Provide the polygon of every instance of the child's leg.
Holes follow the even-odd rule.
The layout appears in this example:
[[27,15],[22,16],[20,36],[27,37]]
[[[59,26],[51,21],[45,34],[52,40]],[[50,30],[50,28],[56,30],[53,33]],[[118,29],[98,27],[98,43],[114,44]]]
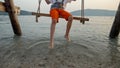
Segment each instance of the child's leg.
[[70,41],[70,39],[69,35],[72,24],[73,19],[72,15],[68,12],[62,9],[59,10],[61,16],[67,20],[68,22],[66,28],[66,30],[65,37],[67,41]]
[[50,48],[53,48],[54,46],[54,37],[55,29],[57,21],[56,19],[52,19],[51,27],[50,32]]
[[69,35],[72,24],[73,17],[71,16],[68,17],[68,22],[66,26],[66,30],[65,37],[67,41],[71,41]]
[[54,36],[56,24],[58,20],[59,14],[57,10],[55,9],[51,9],[50,14],[52,18],[52,21],[50,31],[50,48],[53,48],[54,46]]

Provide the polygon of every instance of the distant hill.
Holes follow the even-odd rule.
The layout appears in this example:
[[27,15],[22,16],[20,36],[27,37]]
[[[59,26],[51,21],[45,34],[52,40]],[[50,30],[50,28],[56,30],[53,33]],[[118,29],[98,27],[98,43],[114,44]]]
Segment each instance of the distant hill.
[[[95,9],[85,9],[84,13],[85,11],[85,16],[115,16],[115,13],[117,13],[113,10],[109,10]],[[28,11],[22,10],[21,9],[20,15],[32,15],[32,13]],[[73,15],[80,16],[81,13],[80,10],[75,11],[71,12]],[[0,15],[7,15],[9,14],[5,12],[1,12],[0,10]]]
[[27,11],[23,10],[21,10],[20,15],[32,15],[32,12]]
[[[107,10],[97,9],[86,9],[84,10],[85,16],[115,16],[116,11],[111,10]],[[72,14],[78,16],[76,15],[81,15],[81,14],[80,10],[75,11],[71,12]]]
[[[28,11],[22,10],[21,9],[20,15],[32,15],[32,13]],[[0,10],[0,15],[8,15],[8,13],[6,12],[1,12]]]

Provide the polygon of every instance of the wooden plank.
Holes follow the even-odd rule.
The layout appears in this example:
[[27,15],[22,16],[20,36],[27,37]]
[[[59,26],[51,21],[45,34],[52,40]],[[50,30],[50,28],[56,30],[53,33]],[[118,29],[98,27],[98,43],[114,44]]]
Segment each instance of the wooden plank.
[[111,38],[115,38],[118,37],[120,30],[120,2],[118,8],[118,9],[116,13],[115,19],[112,26],[109,37]]
[[[40,13],[32,12],[32,16],[33,15],[43,16],[50,17],[50,14],[42,13]],[[73,19],[76,20],[80,20],[89,21],[89,19],[87,18],[75,17],[74,15]],[[62,18],[61,16],[60,18]]]
[[18,35],[19,36],[23,35],[22,34],[21,30],[17,16],[14,11],[15,9],[13,0],[5,0],[5,4],[6,3],[10,6],[6,7],[6,9],[8,12],[12,26],[14,34]]
[[[6,10],[5,3],[4,2],[0,2],[0,11],[7,12]],[[20,14],[20,7],[15,6],[15,12],[16,14]]]

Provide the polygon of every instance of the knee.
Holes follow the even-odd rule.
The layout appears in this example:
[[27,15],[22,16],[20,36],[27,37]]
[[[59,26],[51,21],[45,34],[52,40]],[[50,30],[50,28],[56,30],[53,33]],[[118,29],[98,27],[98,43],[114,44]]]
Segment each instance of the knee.
[[73,16],[72,15],[68,17],[68,21],[72,21],[73,20]]
[[57,20],[56,19],[52,19],[52,24],[56,24],[57,22]]

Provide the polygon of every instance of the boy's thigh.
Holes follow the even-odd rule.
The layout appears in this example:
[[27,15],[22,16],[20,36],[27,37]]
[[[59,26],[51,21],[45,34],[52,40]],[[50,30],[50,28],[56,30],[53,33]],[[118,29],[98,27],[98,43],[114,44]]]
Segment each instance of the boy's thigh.
[[55,9],[51,9],[50,11],[50,15],[52,18],[53,19],[57,19],[58,21],[59,16],[59,12]]
[[68,20],[69,17],[72,16],[70,13],[62,9],[60,9],[59,12],[61,16],[67,20]]

